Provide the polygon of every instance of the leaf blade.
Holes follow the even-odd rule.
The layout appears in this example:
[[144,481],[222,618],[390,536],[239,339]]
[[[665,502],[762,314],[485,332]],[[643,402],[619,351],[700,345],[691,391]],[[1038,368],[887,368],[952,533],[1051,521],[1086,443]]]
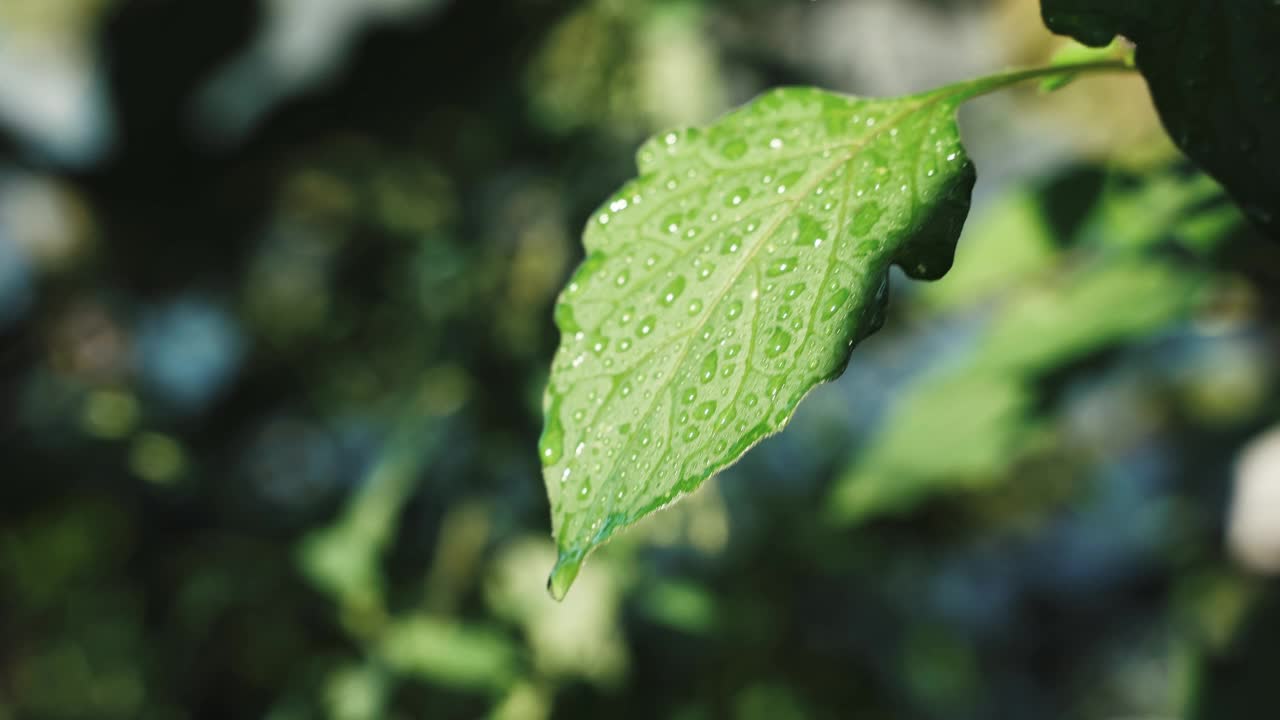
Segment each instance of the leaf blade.
[[955,109],[971,88],[955,86],[900,99],[870,100],[803,88],[774,90],[706,128],[675,131],[652,138],[637,154],[640,177],[628,183],[591,218],[583,239],[588,255],[557,303],[556,317],[562,336],[546,394],[546,428],[539,446],[560,559],[548,583],[553,595],[563,596],[585,555],[623,527],[693,490],[765,437],[782,429],[807,391],[842,373],[854,344],[879,327],[887,294],[889,265],[897,263],[913,277],[936,279],[949,269],[975,177],[955,124]]
[[1280,45],[1274,41],[1280,34],[1280,4],[1269,0],[1233,0],[1226,2],[1131,0],[1042,0],[1042,15],[1048,28],[1092,46],[1105,45],[1119,34],[1136,43],[1136,64],[1148,83],[1155,106],[1171,139],[1193,160],[1224,186],[1259,228],[1274,238],[1280,238],[1280,93]]

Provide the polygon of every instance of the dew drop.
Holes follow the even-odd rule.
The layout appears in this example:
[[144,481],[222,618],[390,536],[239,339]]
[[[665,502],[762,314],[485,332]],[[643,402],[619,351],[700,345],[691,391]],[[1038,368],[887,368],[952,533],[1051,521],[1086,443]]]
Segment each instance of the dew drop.
[[700,367],[700,379],[704,384],[709,382],[714,378],[718,362],[717,352],[713,351],[705,355]]
[[737,160],[745,156],[749,148],[748,144],[743,139],[733,139],[725,144],[721,149],[721,153],[723,157],[729,160]]
[[656,325],[656,316],[650,315],[639,321],[639,325],[637,330],[637,334],[642,337],[647,336],[651,333]]
[[828,296],[823,305],[822,320],[830,320],[842,309],[849,298],[851,293],[847,288],[840,288]]
[[856,211],[853,220],[850,232],[855,237],[862,237],[868,234],[879,221],[883,214],[883,208],[878,204],[874,202],[869,202]]
[[549,413],[549,419],[540,439],[539,446],[540,457],[543,465],[548,466],[553,465],[561,459],[563,451],[563,429],[556,412],[557,408],[554,405]]
[[685,288],[686,282],[684,276],[676,276],[664,289],[660,294],[660,302],[664,305],[669,307],[674,304]]
[[795,257],[789,257],[778,260],[772,263],[766,270],[766,275],[770,277],[777,277],[788,273],[794,270],[799,259]]
[[774,328],[768,340],[764,350],[766,356],[772,358],[779,356],[789,348],[792,339],[790,334],[781,328]]
[[575,333],[582,330],[575,318],[572,307],[566,303],[559,303],[555,306],[554,315],[554,319],[557,326],[565,333]]

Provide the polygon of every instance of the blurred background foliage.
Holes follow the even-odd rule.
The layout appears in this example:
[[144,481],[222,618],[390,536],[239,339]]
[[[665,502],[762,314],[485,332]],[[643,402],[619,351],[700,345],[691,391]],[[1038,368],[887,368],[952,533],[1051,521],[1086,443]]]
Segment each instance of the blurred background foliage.
[[791,427],[694,495],[593,556],[564,605],[542,589],[553,555],[536,451],[542,389],[556,340],[549,309],[581,252],[576,235],[591,210],[633,172],[632,152],[648,133],[705,120],[775,84],[808,83],[863,94],[907,93],[1015,63],[1044,62],[1062,43],[1042,29],[1035,0],[508,0],[0,0],[0,720],[97,718],[657,718],[1071,719],[1267,717],[1280,634],[1280,433],[1280,264],[1280,248],[1255,236],[1215,185],[1175,157],[1136,78],[1089,78],[1047,97],[1028,87],[966,108],[963,128],[981,177],[954,271],[932,286],[896,279],[887,327],[857,350],[846,376],[808,398]]

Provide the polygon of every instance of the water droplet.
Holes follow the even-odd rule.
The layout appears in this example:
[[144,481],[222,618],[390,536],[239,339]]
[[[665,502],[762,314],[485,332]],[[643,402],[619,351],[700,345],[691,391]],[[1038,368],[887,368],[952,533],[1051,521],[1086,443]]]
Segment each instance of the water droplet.
[[639,326],[637,330],[637,335],[643,337],[649,335],[653,330],[656,325],[656,316],[651,315],[639,321]]
[[776,150],[783,148],[783,142],[781,138],[774,137],[776,138],[771,139],[769,143],[769,148]]
[[796,231],[794,235],[794,243],[799,246],[814,247],[819,247],[825,239],[827,232],[823,224],[811,216],[803,215],[798,218]]
[[555,307],[554,314],[555,324],[565,333],[575,333],[581,331],[581,328],[576,321],[572,307],[566,303],[558,303]]
[[671,306],[681,294],[685,288],[686,282],[684,276],[676,276],[666,287],[660,294],[660,302],[667,307]]
[[558,416],[558,402],[548,411],[548,421],[539,442],[539,451],[543,466],[553,465],[561,459],[563,450],[563,429]]
[[712,417],[717,406],[714,401],[708,401],[698,406],[694,412],[696,418],[704,421]]
[[862,237],[868,234],[879,221],[883,214],[883,209],[878,203],[869,202],[855,211],[850,230],[853,237]]
[[835,316],[842,309],[849,298],[851,293],[847,288],[840,288],[827,297],[823,304],[822,319],[829,320]]
[[689,315],[696,315],[701,312],[703,305],[702,301],[694,299],[696,300],[691,301],[688,307],[688,311]]
[[725,206],[733,207],[737,207],[747,200],[750,196],[750,190],[745,186],[741,186],[726,195]]
[[764,351],[765,355],[771,358],[779,356],[789,348],[792,339],[790,334],[781,328],[774,328],[766,344]]
[[683,435],[683,439],[690,442],[697,438],[699,434],[699,430],[696,426],[692,426],[687,429]]
[[686,404],[690,404],[696,400],[697,394],[696,388],[689,387],[680,396],[681,401]]
[[777,277],[788,273],[794,270],[798,261],[797,257],[791,257],[778,260],[771,264],[766,270],[766,275],[770,277]]
[[740,159],[748,152],[749,146],[744,140],[739,138],[728,141],[721,149],[722,156],[729,160],[736,160]]
[[716,351],[712,351],[705,356],[701,364],[700,371],[700,379],[704,384],[709,382],[714,378],[717,367],[718,359]]
[[789,286],[786,290],[784,294],[787,299],[792,300],[796,299],[801,294],[802,294],[806,287],[804,283],[800,283]]
[[615,278],[615,284],[619,287],[625,286],[629,280],[629,271],[623,269]]
[[727,306],[726,313],[728,318],[732,320],[736,318],[741,314],[743,307],[742,303],[740,301],[734,300]]
[[681,221],[681,216],[678,214],[670,214],[663,219],[661,225],[669,234],[675,234],[679,232],[679,225]]

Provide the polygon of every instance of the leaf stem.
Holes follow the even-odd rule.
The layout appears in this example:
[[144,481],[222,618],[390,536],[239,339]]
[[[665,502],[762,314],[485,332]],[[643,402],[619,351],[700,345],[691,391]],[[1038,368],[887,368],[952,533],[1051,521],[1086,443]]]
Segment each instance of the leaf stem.
[[937,91],[952,98],[959,103],[1000,90],[1024,81],[1058,75],[1071,75],[1085,73],[1124,72],[1135,72],[1137,67],[1125,59],[1116,59],[1051,65],[1039,67],[1010,70],[946,86]]

